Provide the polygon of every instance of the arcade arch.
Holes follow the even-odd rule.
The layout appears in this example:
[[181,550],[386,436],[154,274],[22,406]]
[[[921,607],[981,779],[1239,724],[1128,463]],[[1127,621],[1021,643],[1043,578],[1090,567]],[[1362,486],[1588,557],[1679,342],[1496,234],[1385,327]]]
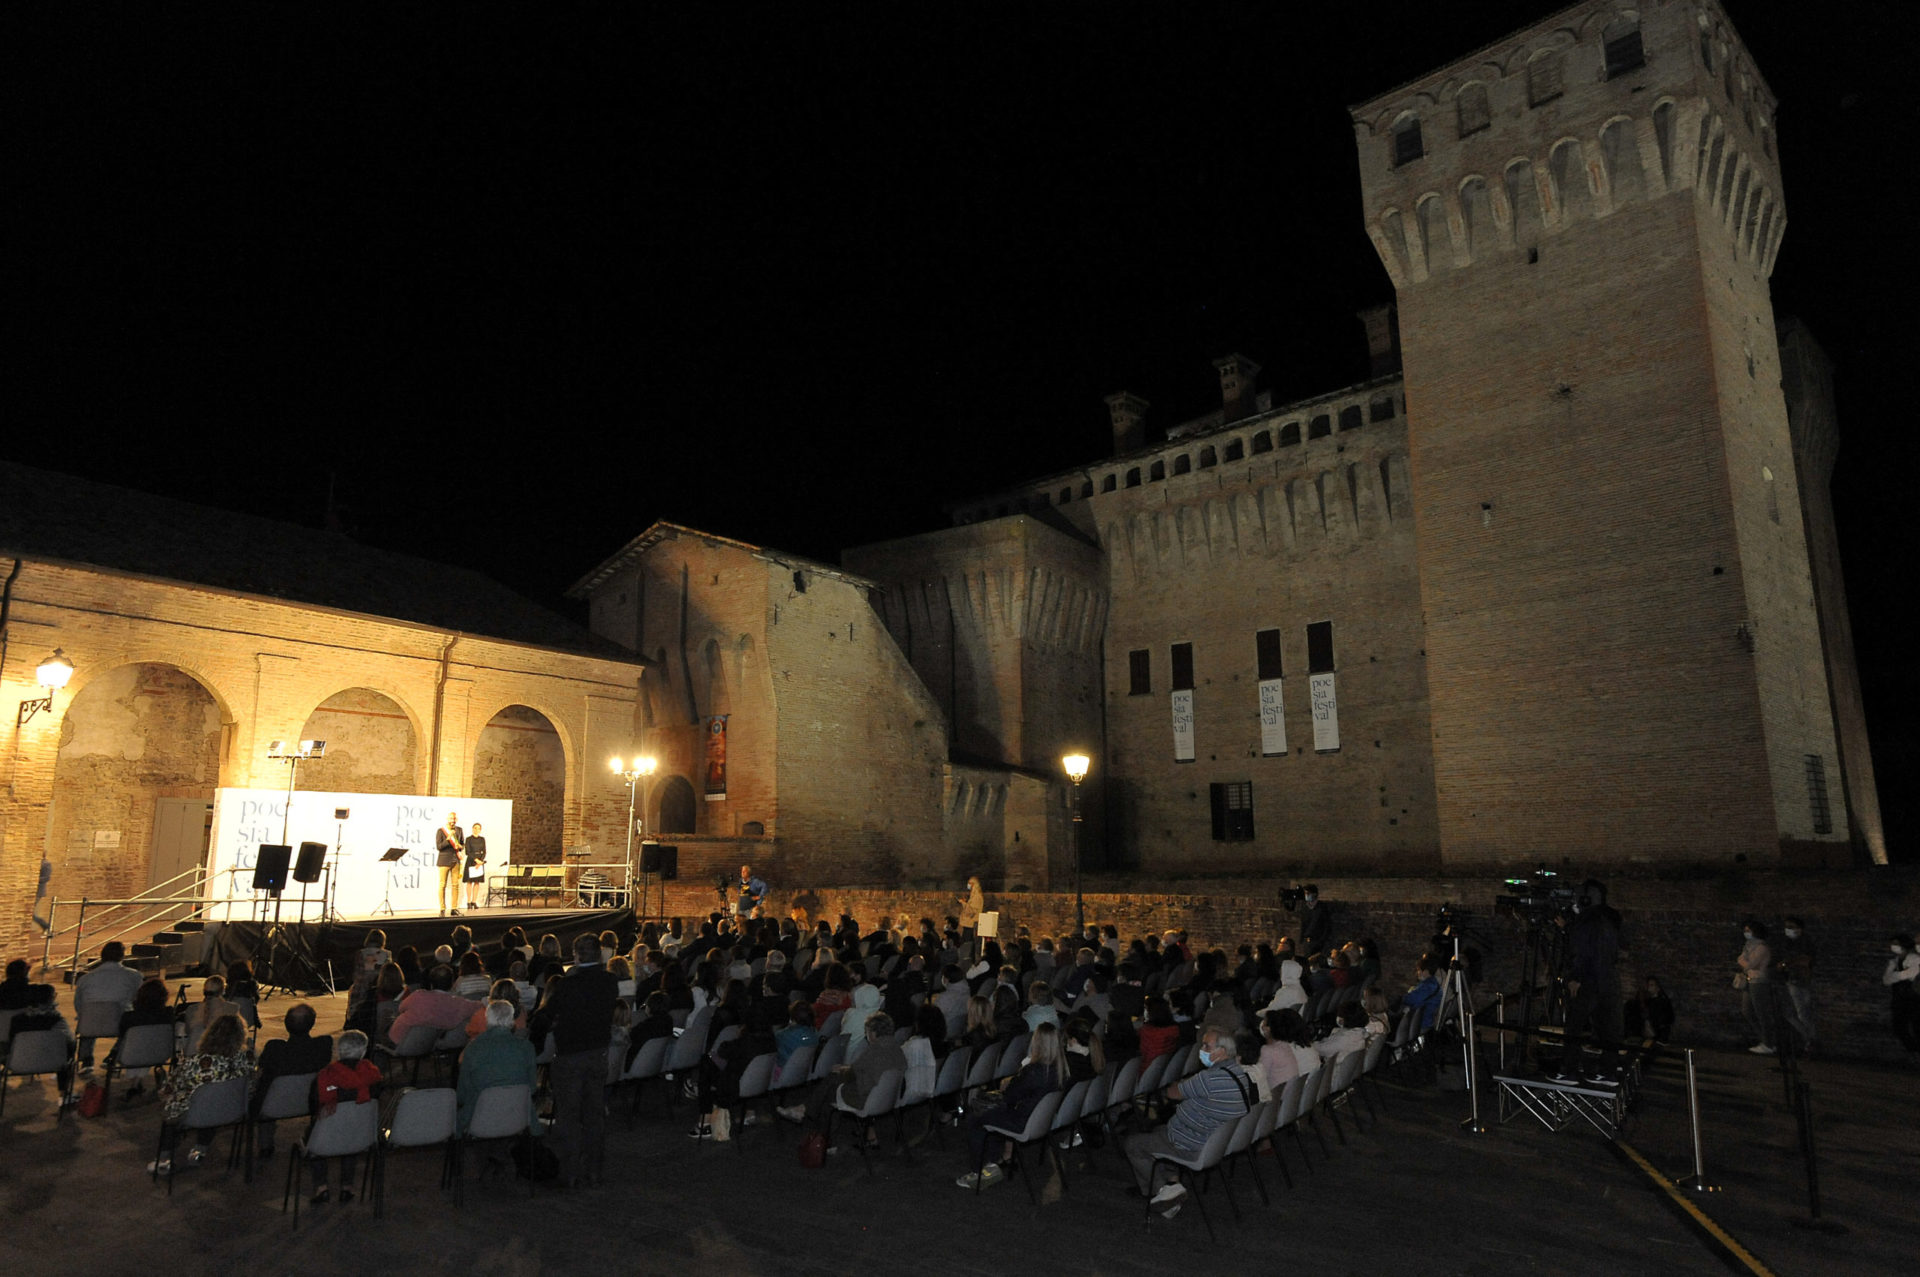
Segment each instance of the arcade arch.
[[514,803],[511,855],[515,863],[559,863],[562,855],[567,768],[565,751],[558,729],[544,713],[525,705],[513,704],[498,711],[482,729],[476,746],[471,793],[476,798],[509,799]]
[[393,698],[367,687],[352,687],[331,695],[311,712],[300,730],[300,739],[325,739],[328,749],[323,757],[302,762],[294,780],[298,790],[394,794],[420,792],[418,735],[412,717]]

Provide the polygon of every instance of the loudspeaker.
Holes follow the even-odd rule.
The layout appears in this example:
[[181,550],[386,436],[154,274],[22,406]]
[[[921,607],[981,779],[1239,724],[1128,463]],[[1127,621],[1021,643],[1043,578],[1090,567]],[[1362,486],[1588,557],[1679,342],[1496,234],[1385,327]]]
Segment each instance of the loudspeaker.
[[660,872],[660,858],[661,847],[657,842],[646,841],[641,844],[641,868],[644,873],[655,874]]
[[263,890],[278,894],[283,891],[287,883],[292,849],[290,845],[262,844],[258,846],[258,853],[252,888],[255,892]]
[[662,881],[677,880],[678,849],[676,845],[662,845],[658,847],[659,861],[658,875]]
[[319,880],[327,851],[325,843],[307,841],[300,845],[297,859],[292,870],[292,880],[302,883],[312,883]]

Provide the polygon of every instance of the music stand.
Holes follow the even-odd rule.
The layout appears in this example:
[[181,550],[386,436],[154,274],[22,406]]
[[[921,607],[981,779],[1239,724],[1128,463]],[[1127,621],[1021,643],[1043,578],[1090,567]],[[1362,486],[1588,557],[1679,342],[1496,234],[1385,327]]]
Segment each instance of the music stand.
[[386,888],[381,904],[372,911],[375,917],[383,912],[390,917],[396,913],[391,902],[392,865],[408,854],[411,849],[402,845],[388,848],[381,858],[382,863],[386,865]]

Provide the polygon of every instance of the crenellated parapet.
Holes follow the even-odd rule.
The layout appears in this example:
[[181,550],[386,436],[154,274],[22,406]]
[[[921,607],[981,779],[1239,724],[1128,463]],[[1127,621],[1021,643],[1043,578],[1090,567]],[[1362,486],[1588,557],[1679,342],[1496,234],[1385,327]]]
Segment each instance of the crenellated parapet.
[[1627,207],[1690,190],[1729,238],[1734,254],[1765,276],[1772,267],[1786,224],[1773,132],[1774,101],[1716,4],[1677,1],[1637,7],[1604,2],[1575,7],[1427,76],[1354,108],[1367,231],[1396,289],[1405,289],[1494,256],[1537,256],[1545,239]]

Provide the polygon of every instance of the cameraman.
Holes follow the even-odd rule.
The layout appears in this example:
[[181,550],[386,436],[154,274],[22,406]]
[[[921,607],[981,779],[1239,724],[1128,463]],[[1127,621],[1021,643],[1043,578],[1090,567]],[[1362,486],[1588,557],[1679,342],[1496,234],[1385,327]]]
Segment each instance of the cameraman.
[[[1564,1048],[1554,1081],[1616,1084],[1607,1069],[1615,1060],[1620,1037],[1619,1018],[1622,1006],[1616,966],[1620,950],[1621,916],[1606,904],[1606,887],[1596,879],[1588,879],[1574,900],[1572,921],[1561,915],[1554,921],[1566,929],[1571,955],[1571,967],[1565,986],[1568,999],[1563,1035]],[[1590,1075],[1582,1072],[1581,1053],[1585,1037],[1591,1031],[1602,1048],[1602,1059]]]
[[1327,951],[1331,931],[1331,906],[1320,903],[1317,884],[1307,884],[1302,891],[1297,944],[1297,955],[1304,961]]

